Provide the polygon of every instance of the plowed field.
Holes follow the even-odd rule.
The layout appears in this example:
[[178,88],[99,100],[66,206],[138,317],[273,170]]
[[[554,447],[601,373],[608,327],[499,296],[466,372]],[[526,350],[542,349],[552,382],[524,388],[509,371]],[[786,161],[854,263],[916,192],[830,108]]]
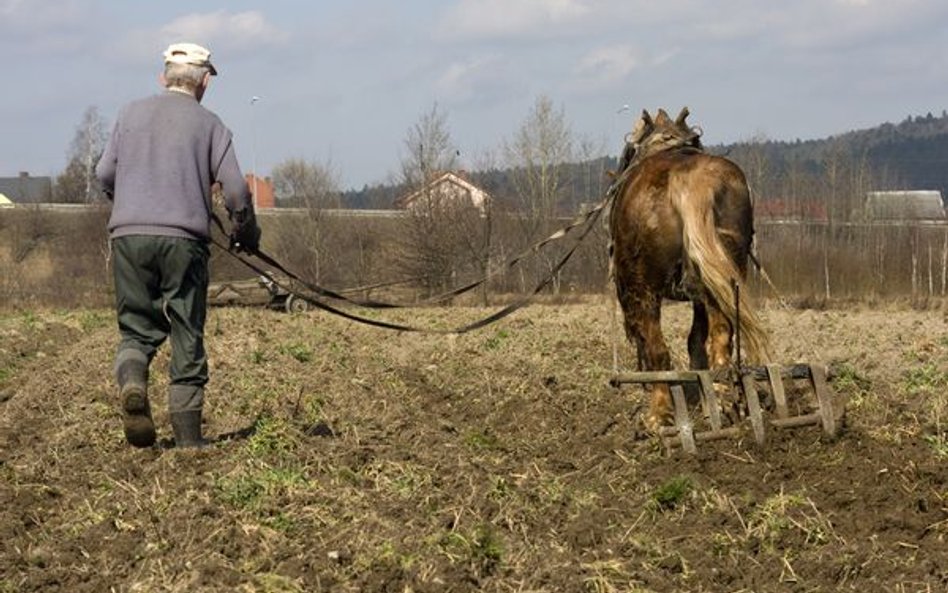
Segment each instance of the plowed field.
[[[206,329],[211,368],[205,432],[217,442],[207,450],[133,449],[125,445],[110,368],[117,334],[110,311],[8,313],[0,318],[0,592],[249,592],[640,591],[850,591],[948,591],[948,333],[943,312],[904,309],[803,311],[772,308],[765,312],[780,362],[827,362],[834,371],[833,387],[848,400],[847,426],[838,440],[826,443],[816,428],[782,432],[762,451],[746,440],[703,444],[696,457],[669,456],[639,429],[646,395],[635,388],[611,389],[613,330],[607,304],[597,300],[581,304],[537,305],[476,333],[453,337],[386,332],[314,312],[297,315],[254,309],[213,309]],[[403,311],[386,319],[446,327],[478,318],[485,310],[459,308]],[[152,369],[151,392],[161,439],[171,436],[164,410],[168,353],[162,350]],[[689,310],[670,306],[664,321],[680,359]],[[634,357],[623,342],[619,365],[628,370]]]

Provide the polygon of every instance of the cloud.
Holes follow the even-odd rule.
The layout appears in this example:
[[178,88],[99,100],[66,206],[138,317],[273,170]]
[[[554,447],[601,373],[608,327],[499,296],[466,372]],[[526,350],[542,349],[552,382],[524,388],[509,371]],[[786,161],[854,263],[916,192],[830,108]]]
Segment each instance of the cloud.
[[18,8],[24,4],[23,0],[0,0],[0,15],[7,17],[12,15],[17,12]]
[[85,8],[85,3],[78,0],[29,0],[0,0],[0,14],[4,19],[1,28],[43,26],[68,23],[81,13]]
[[93,29],[89,24],[90,17],[94,21],[94,10],[84,0],[29,0],[0,0],[0,47],[6,56],[27,56],[34,59],[41,55],[74,55],[84,50]]
[[723,9],[710,0],[509,0],[458,0],[442,13],[437,23],[437,38],[441,41],[533,41],[537,39],[598,37],[604,40],[626,39],[639,45],[647,43],[689,45],[700,43],[757,43],[765,46],[801,49],[819,49],[870,45],[884,39],[926,31],[932,34],[948,20],[948,4],[942,0],[799,0],[793,4],[736,0]]
[[544,34],[553,29],[561,30],[580,20],[590,13],[591,7],[588,0],[461,0],[444,14],[437,26],[438,37],[446,39],[467,38],[511,38],[523,35]]
[[42,33],[43,29],[64,27],[69,28],[80,28],[84,21],[83,16],[88,17],[93,10],[89,4],[88,0],[29,0],[0,0],[0,15],[3,19],[0,23],[0,31],[8,29],[14,32],[26,29],[36,29],[38,33]]
[[808,0],[809,11],[797,6],[791,20],[780,23],[779,38],[786,46],[807,49],[825,49],[861,47],[877,47],[888,40],[910,38],[914,36],[930,34],[934,31],[943,30],[945,20],[948,15],[948,6],[944,2],[929,0],[905,0],[901,2],[879,2],[872,0]]
[[573,76],[566,86],[574,92],[585,95],[623,88],[627,86],[634,77],[648,75],[677,56],[680,50],[676,45],[653,52],[627,43],[620,43],[593,48],[578,58],[573,69]]
[[284,43],[289,37],[288,33],[282,31],[268,21],[264,15],[258,11],[231,13],[222,10],[208,13],[192,13],[180,16],[167,23],[151,29],[131,30],[107,49],[108,54],[104,58],[132,64],[154,63],[166,45],[180,41],[189,41],[206,46],[219,58],[223,52],[231,58],[264,47],[270,47]]
[[470,83],[472,78],[483,65],[489,61],[489,58],[477,58],[477,59],[460,62],[455,62],[449,65],[435,83],[436,90],[441,94],[450,96],[454,95],[467,94],[472,86]]
[[642,65],[642,60],[635,49],[631,45],[621,44],[597,48],[589,52],[579,60],[577,71],[582,75],[591,76],[604,82],[616,82],[624,79],[634,70]]
[[195,13],[182,16],[161,27],[158,33],[166,41],[183,40],[193,40],[214,47],[225,47],[231,50],[236,50],[282,43],[289,36],[267,21],[264,15],[258,11],[231,13],[222,10],[210,13]]
[[447,100],[457,102],[466,102],[478,98],[487,99],[498,94],[501,89],[507,87],[503,61],[501,56],[497,54],[488,54],[466,60],[450,63],[434,83],[434,88],[437,94]]
[[738,10],[714,11],[707,0],[700,2],[700,9],[683,18],[681,14],[672,29],[692,36],[692,41],[705,41],[713,43],[749,43],[804,52],[847,48],[876,46],[888,39],[901,38],[943,28],[948,12],[948,4],[938,0],[902,0],[898,2],[882,2],[878,0],[799,0],[793,3],[746,3]]

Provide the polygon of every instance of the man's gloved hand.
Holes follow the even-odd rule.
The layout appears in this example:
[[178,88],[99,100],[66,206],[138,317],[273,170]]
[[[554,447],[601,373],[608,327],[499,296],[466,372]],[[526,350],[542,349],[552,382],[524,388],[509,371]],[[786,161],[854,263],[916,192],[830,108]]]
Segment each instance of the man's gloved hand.
[[254,223],[241,228],[235,228],[230,237],[230,248],[239,252],[245,252],[251,253],[259,251],[259,243],[261,235],[261,229]]
[[258,251],[261,234],[261,230],[257,224],[252,210],[242,210],[235,213],[232,219],[233,225],[230,237],[230,248],[239,252],[241,251],[251,253]]

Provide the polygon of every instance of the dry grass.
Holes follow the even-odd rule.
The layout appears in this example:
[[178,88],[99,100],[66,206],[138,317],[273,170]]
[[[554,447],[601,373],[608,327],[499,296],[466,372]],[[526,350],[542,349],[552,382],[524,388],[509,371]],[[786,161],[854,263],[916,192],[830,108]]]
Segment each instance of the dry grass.
[[[131,450],[123,444],[109,372],[115,337],[108,311],[31,311],[0,317],[0,443],[0,591],[402,591],[713,591],[858,590],[884,583],[887,589],[939,590],[948,577],[939,563],[948,551],[948,492],[942,455],[948,345],[932,328],[941,321],[929,311],[767,311],[783,361],[819,360],[840,368],[833,385],[851,401],[847,433],[836,443],[820,443],[819,431],[806,429],[775,439],[766,452],[735,442],[704,445],[698,459],[666,458],[654,442],[637,438],[640,392],[607,387],[612,365],[611,317],[603,302],[530,308],[481,332],[451,338],[383,332],[315,313],[294,316],[253,309],[213,309],[207,328],[213,379],[208,388],[208,433],[234,436],[203,452]],[[391,312],[390,319],[446,325],[475,318],[484,311],[464,308]],[[168,436],[163,397],[168,359],[165,351],[155,361],[152,386],[161,436]],[[687,325],[685,308],[669,307],[665,322],[679,358]],[[630,369],[633,356],[623,345],[619,365]]]

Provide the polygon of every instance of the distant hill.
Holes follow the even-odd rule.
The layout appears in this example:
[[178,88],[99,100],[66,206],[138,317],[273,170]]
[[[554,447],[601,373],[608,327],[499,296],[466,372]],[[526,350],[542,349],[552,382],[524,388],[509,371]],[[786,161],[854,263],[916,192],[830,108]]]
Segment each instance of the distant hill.
[[910,117],[899,124],[884,124],[872,129],[854,132],[841,136],[842,140],[851,144],[855,154],[865,153],[872,164],[878,167],[888,167],[905,187],[900,189],[937,189],[946,195],[948,187],[948,113],[942,111],[941,117],[934,117],[930,112],[926,116]]
[[886,123],[872,128],[857,130],[819,140],[772,141],[741,143],[712,147],[715,152],[726,155],[742,164],[746,170],[753,170],[755,162],[763,161],[770,177],[777,177],[793,168],[814,175],[826,175],[828,163],[835,159],[844,163],[850,171],[861,166],[871,175],[875,189],[938,190],[945,196],[948,192],[948,113],[943,111],[939,118],[929,113],[923,116],[910,116],[898,124]]
[[[725,155],[739,163],[751,177],[756,174],[757,189],[764,198],[780,196],[786,192],[787,180],[791,175],[806,176],[810,192],[818,192],[831,164],[836,163],[846,175],[855,176],[857,170],[865,172],[872,189],[938,190],[948,198],[948,114],[944,109],[939,117],[933,115],[911,116],[896,124],[890,123],[820,139],[771,140],[710,146],[708,151]],[[559,210],[564,213],[574,213],[581,204],[599,200],[608,182],[603,173],[616,167],[617,155],[610,155],[595,160],[567,165],[567,180]],[[341,199],[345,208],[391,208],[394,201],[405,189],[394,185],[377,185],[344,192]],[[470,172],[471,181],[484,188],[501,202],[515,207],[518,200],[510,169]]]

